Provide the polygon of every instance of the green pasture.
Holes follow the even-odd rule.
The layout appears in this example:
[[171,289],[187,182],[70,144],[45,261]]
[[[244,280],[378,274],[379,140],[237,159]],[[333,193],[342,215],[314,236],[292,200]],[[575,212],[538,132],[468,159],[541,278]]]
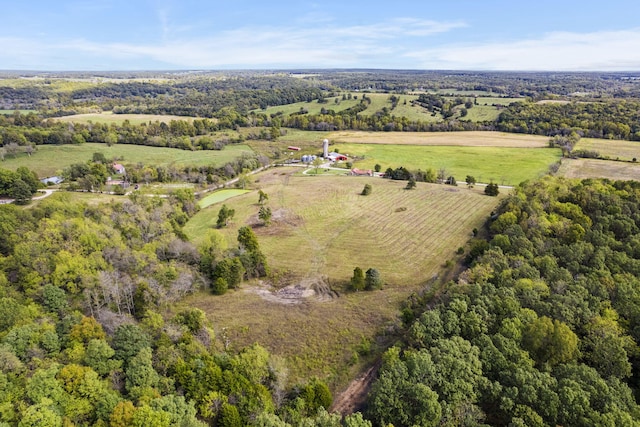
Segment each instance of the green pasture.
[[233,197],[247,193],[250,190],[236,189],[223,189],[214,192],[201,199],[198,203],[199,207],[203,209],[211,205],[222,202]]
[[[360,100],[360,96],[356,95],[359,99],[343,100],[341,94],[341,96],[325,98],[327,102],[321,104],[314,100],[310,102],[305,101],[291,104],[276,106],[271,106],[264,110],[252,110],[256,113],[263,113],[269,115],[281,112],[284,116],[299,112],[301,108],[307,110],[309,115],[319,114],[323,108],[337,112],[350,108],[358,104]],[[336,103],[336,98],[339,102]]]
[[550,165],[561,157],[560,149],[540,148],[531,149],[521,148],[484,147],[422,146],[371,144],[344,144],[340,143],[335,145],[342,153],[365,158],[354,162],[354,166],[363,169],[372,169],[376,164],[380,164],[383,171],[390,167],[394,169],[401,166],[411,170],[426,170],[430,168],[436,171],[443,168],[447,171],[447,175],[452,175],[459,181],[464,181],[466,175],[473,175],[478,182],[495,182],[499,184],[515,185],[525,180],[536,178],[547,171]]
[[191,151],[169,148],[119,144],[109,146],[99,143],[88,143],[79,145],[40,145],[32,155],[20,154],[15,157],[7,156],[0,166],[6,169],[14,170],[23,165],[33,170],[41,177],[56,175],[63,169],[72,164],[89,161],[96,152],[104,154],[108,158],[119,158],[123,165],[141,163],[148,165],[175,166],[176,167],[213,165],[220,166],[239,157],[244,153],[254,153],[249,146],[242,144],[227,145],[223,150]]

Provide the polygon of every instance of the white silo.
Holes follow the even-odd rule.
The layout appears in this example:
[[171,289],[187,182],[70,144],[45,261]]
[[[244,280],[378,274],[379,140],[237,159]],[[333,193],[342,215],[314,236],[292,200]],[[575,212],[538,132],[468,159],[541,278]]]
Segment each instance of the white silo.
[[329,141],[328,139],[324,139],[323,142],[323,156],[325,159],[329,157],[328,156],[329,152],[328,153],[329,145]]

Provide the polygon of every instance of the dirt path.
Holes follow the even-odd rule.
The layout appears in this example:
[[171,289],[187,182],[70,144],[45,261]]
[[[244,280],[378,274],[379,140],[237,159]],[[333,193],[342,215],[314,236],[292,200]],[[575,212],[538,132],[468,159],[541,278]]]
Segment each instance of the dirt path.
[[374,380],[376,379],[378,371],[381,365],[381,361],[378,361],[366,371],[358,378],[352,381],[346,389],[337,396],[329,412],[338,412],[344,416],[362,410],[368,393]]

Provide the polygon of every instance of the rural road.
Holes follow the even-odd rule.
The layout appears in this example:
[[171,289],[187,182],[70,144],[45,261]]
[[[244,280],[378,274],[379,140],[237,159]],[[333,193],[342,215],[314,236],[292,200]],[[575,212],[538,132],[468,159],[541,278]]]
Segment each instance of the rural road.
[[45,194],[37,196],[32,197],[32,200],[40,200],[45,198],[51,195],[56,190],[52,189],[45,189],[43,190],[39,190],[38,193],[44,192]]

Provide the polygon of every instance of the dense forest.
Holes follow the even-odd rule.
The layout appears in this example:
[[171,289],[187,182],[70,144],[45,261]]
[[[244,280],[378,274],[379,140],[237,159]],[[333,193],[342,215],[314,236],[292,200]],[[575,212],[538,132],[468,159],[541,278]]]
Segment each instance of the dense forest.
[[[212,261],[222,265],[227,253],[215,238],[199,249],[182,238],[181,227],[196,210],[192,191],[179,190],[169,199],[139,197],[97,206],[68,202],[68,198],[48,199],[28,211],[9,205],[0,206],[0,420],[3,425],[35,426],[84,425],[107,426],[199,426],[211,423],[218,426],[342,425],[342,417],[324,412],[332,402],[331,392],[321,380],[311,378],[305,383],[287,388],[287,365],[258,345],[243,349],[231,349],[214,332],[201,310],[188,308],[174,312],[170,308],[185,295],[207,286]],[[255,270],[256,238],[241,229],[238,235],[238,248],[231,251],[242,263],[242,274],[250,278]],[[358,413],[343,421],[350,426],[368,426]]]
[[426,296],[405,312],[407,331],[405,346],[392,348],[385,353],[379,377],[370,394],[367,413],[376,425],[474,425],[479,422],[494,425],[635,425],[640,417],[640,408],[635,399],[638,383],[640,328],[640,266],[638,248],[640,236],[640,183],[593,180],[575,181],[549,177],[520,187],[503,202],[489,223],[490,240],[473,240],[468,260],[470,267],[438,293]]

